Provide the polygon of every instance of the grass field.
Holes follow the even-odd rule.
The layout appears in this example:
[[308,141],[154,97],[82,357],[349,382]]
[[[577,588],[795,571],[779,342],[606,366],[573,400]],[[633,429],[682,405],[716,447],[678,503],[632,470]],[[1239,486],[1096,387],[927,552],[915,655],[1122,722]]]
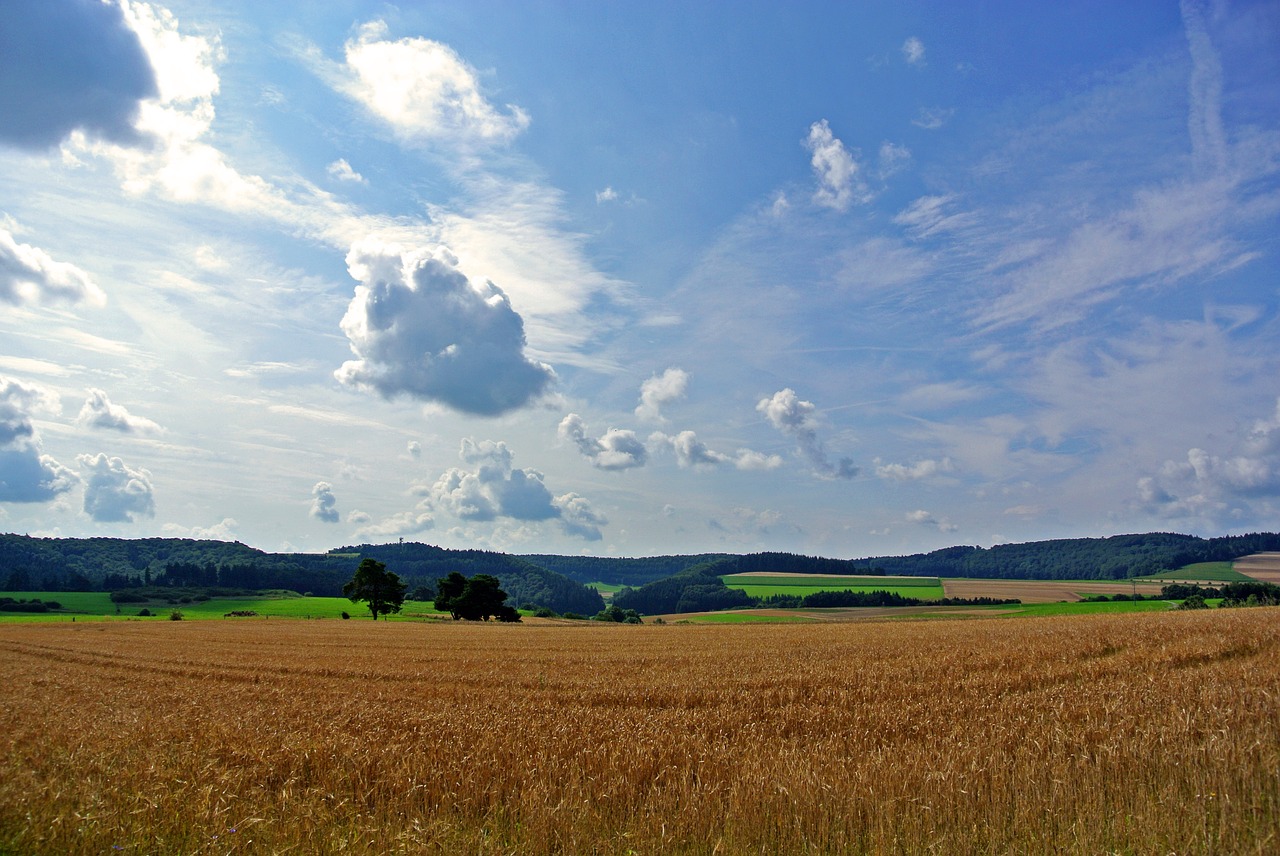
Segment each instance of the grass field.
[[1258,609],[993,621],[725,626],[522,625],[313,621],[116,622],[0,625],[0,852],[31,854],[166,853],[1030,853],[1273,853],[1280,823],[1280,610]]
[[[111,601],[108,593],[58,592],[0,592],[0,596],[24,599],[54,600],[62,605],[64,611],[51,613],[0,613],[0,622],[70,622],[73,616],[78,620],[120,620],[127,619],[147,621],[168,620],[172,610],[179,610],[185,619],[221,619],[231,611],[254,611],[261,617],[308,618],[338,618],[346,611],[353,619],[372,620],[365,604],[354,604],[347,598],[286,596],[265,596],[230,598],[215,598],[187,603],[169,603],[163,600],[124,604],[117,605]],[[416,620],[441,617],[429,603],[406,601],[400,614],[390,616],[391,621]],[[139,618],[138,613],[144,608],[153,614],[148,618]]]
[[801,597],[818,592],[848,590],[858,592],[885,591],[922,600],[938,600],[944,596],[942,584],[937,578],[919,577],[908,577],[826,576],[802,574],[736,574],[723,576],[722,580],[728,587],[742,590],[752,597],[761,598],[776,594],[791,595]]
[[1234,569],[1233,563],[1229,561],[1190,564],[1174,570],[1137,578],[1141,580],[1150,580],[1176,582],[1223,582],[1246,581],[1253,579]]

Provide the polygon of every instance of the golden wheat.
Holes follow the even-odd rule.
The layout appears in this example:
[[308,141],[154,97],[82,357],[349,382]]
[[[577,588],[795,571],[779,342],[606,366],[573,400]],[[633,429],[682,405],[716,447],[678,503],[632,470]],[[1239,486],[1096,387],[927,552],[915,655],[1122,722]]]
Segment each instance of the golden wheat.
[[454,852],[497,853],[1060,853],[1264,853],[1280,847],[1280,609],[1087,618],[824,625],[695,626],[387,624],[305,621],[123,623],[0,627],[0,850],[25,853]]

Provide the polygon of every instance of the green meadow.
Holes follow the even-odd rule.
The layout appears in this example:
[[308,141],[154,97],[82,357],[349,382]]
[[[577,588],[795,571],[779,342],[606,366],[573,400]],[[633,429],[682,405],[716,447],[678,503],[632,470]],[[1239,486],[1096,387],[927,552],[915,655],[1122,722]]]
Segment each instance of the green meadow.
[[811,594],[826,591],[850,591],[866,593],[877,591],[884,591],[921,600],[939,600],[945,596],[941,582],[937,577],[885,577],[881,579],[873,579],[866,577],[795,575],[755,575],[735,574],[722,577],[723,582],[729,587],[741,590],[756,598],[762,598],[777,594],[790,595],[801,597]]
[[1251,581],[1252,578],[1234,569],[1232,561],[1219,561],[1190,564],[1173,571],[1168,571],[1137,578],[1141,580],[1191,582],[1220,582]]
[[[340,618],[344,611],[353,619],[371,620],[367,606],[339,597],[308,597],[290,593],[272,593],[243,597],[222,597],[173,603],[159,599],[138,603],[117,604],[111,601],[108,593],[94,592],[28,592],[0,592],[0,596],[21,600],[39,599],[44,602],[55,601],[62,605],[61,611],[44,613],[20,613],[0,612],[0,621],[42,622],[80,620],[169,620],[174,609],[181,612],[183,619],[224,619],[227,613],[235,611],[257,613],[256,617],[311,618]],[[400,614],[391,616],[392,622],[427,618],[437,619],[444,615],[425,602],[406,601]],[[139,616],[143,608],[150,612],[151,616]],[[252,620],[251,616],[226,620]]]

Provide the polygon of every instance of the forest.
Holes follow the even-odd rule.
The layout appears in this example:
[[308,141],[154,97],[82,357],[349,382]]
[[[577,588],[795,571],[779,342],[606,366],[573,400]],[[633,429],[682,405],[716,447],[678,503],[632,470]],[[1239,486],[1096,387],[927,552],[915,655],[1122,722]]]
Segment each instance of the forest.
[[718,583],[721,575],[758,571],[836,575],[859,574],[1045,580],[1103,579],[1120,580],[1172,570],[1194,562],[1227,561],[1257,552],[1280,551],[1280,534],[1264,533],[1209,538],[1171,533],[1149,533],[997,545],[992,547],[956,546],[920,554],[849,559],[813,557],[788,553],[712,554],[634,558],[508,554],[478,550],[455,550],[419,543],[343,546],[325,553],[269,553],[240,543],[185,539],[45,538],[0,533],[0,591],[56,591],[117,590],[137,586],[218,586],[245,589],[282,589],[335,597],[363,558],[377,559],[413,588],[434,588],[437,580],[455,571],[469,577],[481,572],[498,578],[513,606],[538,605],[563,613],[594,614],[605,607],[600,594],[586,584],[600,582],[629,587],[616,602],[648,612],[657,603],[673,599],[706,604],[703,608],[726,608],[736,596]]

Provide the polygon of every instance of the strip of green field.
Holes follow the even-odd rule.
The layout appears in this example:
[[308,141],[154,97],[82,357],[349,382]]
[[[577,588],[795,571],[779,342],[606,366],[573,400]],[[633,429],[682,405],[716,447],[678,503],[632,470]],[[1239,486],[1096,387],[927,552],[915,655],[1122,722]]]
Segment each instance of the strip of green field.
[[618,584],[610,584],[602,582],[585,583],[586,587],[595,589],[603,595],[612,595],[622,590],[625,586]]
[[1252,578],[1234,569],[1233,563],[1228,561],[1189,564],[1173,571],[1166,571],[1138,578],[1140,580],[1190,582],[1219,582],[1252,581]]
[[1160,600],[1149,601],[1087,602],[1063,602],[987,607],[982,608],[1004,616],[1044,617],[1048,616],[1105,614],[1142,612],[1162,612],[1176,607],[1176,602]]
[[677,624],[738,624],[761,623],[811,623],[818,619],[801,614],[788,615],[784,614],[775,614],[755,615],[748,613],[732,612],[724,613],[700,614],[682,618],[669,622]]
[[[0,612],[0,621],[69,621],[74,617],[79,620],[139,619],[168,620],[174,610],[179,611],[184,619],[221,619],[231,612],[255,612],[257,617],[312,618],[340,618],[344,611],[353,619],[370,619],[371,615],[365,605],[341,597],[263,596],[216,598],[200,601],[170,603],[162,600],[123,604],[112,603],[109,593],[89,592],[0,592],[0,596],[21,600],[55,601],[63,607],[59,611],[40,613]],[[391,616],[391,620],[412,620],[426,617],[437,618],[441,615],[427,602],[406,601],[400,614]],[[145,609],[151,616],[139,616]]]
[[913,598],[924,601],[931,600],[938,600],[944,597],[944,591],[941,585],[927,586],[900,586],[880,584],[862,584],[854,585],[847,582],[841,585],[819,585],[813,586],[791,585],[785,586],[730,584],[729,587],[741,590],[754,598],[763,598],[773,595],[784,595],[802,597],[811,594],[833,591],[851,591],[859,593],[886,592],[909,598]]
[[886,576],[882,577],[827,575],[823,576],[802,574],[733,574],[720,577],[730,587],[738,588],[744,585],[756,585],[808,587],[816,587],[820,590],[841,590],[871,585],[878,589],[916,587],[938,587],[942,584],[937,577]]

